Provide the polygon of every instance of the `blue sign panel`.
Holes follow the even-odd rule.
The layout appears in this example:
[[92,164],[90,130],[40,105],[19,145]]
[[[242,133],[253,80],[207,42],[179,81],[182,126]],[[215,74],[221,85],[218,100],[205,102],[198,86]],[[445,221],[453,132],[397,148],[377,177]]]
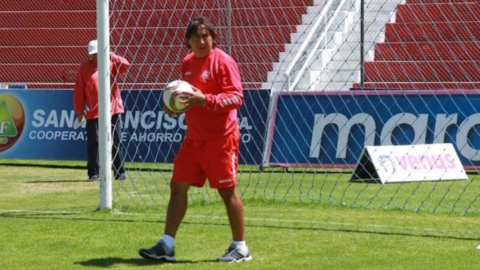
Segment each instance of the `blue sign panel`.
[[[72,108],[73,96],[73,90],[0,90],[0,158],[38,159],[57,160],[86,160],[86,132],[85,127],[75,127],[76,116]],[[123,91],[122,95],[124,100],[126,111],[122,116],[124,130],[122,140],[127,150],[126,161],[151,162],[172,162],[175,155],[185,134],[186,126],[184,116],[170,117],[162,111],[163,106],[162,91]],[[244,104],[239,110],[239,120],[241,137],[240,158],[240,164],[260,164],[262,159],[263,144],[266,127],[266,119],[270,96],[268,90],[246,90]]]
[[467,167],[478,167],[480,163],[480,116],[478,108],[480,101],[480,92],[442,91],[409,92],[397,91],[341,91],[316,93],[308,92],[285,93],[278,97],[272,132],[273,138],[267,150],[266,163],[270,165],[351,167],[355,165],[365,145],[398,145],[444,143],[452,143],[457,151],[463,165]]

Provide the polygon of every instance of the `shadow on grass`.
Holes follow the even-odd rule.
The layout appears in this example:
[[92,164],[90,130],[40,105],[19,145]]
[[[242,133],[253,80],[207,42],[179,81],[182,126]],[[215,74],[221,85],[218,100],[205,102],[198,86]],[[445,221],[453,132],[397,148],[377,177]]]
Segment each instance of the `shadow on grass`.
[[162,262],[150,260],[146,260],[141,258],[129,258],[131,259],[119,258],[114,257],[112,258],[98,258],[85,261],[81,262],[77,262],[74,264],[84,266],[105,267],[109,267],[122,264],[125,265],[139,265],[137,266],[146,265],[172,264],[188,264],[209,263],[213,263],[217,261],[213,260],[202,260],[198,261],[184,260],[177,261],[173,263],[171,262]]

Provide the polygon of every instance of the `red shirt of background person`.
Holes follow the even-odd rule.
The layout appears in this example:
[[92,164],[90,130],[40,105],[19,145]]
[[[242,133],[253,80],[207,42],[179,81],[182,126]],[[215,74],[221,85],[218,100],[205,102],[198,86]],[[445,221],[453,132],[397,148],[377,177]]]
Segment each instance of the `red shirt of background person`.
[[[98,135],[99,131],[98,122],[98,109],[99,105],[98,100],[99,89],[98,80],[97,63],[98,59],[97,54],[97,40],[91,40],[88,45],[88,52],[90,59],[80,65],[74,89],[73,100],[74,109],[78,116],[78,121],[81,123],[86,117],[87,151],[87,168],[88,176],[90,181],[97,181],[99,178],[99,146]],[[127,71],[129,63],[126,59],[110,52],[111,90],[110,100],[111,104],[111,120],[112,138],[113,142],[112,147],[112,153],[113,167],[116,180],[126,180],[125,169],[123,164],[124,160],[124,149],[121,141],[122,133],[122,126],[121,115],[124,111],[124,108],[119,88],[116,82],[116,78]]]
[[[73,104],[74,102],[74,109],[79,118],[78,121],[82,122],[84,115],[87,120],[98,118],[98,82],[97,59],[97,51],[89,51],[91,59],[81,64],[78,71],[74,91]],[[125,112],[119,88],[116,82],[117,77],[125,73],[130,63],[124,58],[111,52],[110,57],[111,83],[111,114],[113,115]]]

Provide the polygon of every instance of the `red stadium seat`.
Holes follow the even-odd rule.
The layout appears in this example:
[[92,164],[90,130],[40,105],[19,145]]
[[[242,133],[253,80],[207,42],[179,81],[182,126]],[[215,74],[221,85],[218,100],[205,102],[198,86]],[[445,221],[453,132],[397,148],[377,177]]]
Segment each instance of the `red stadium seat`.
[[[408,0],[406,4],[399,5],[395,22],[386,25],[385,34],[385,42],[375,44],[375,57],[373,61],[364,64],[365,80],[364,88],[372,89],[476,89],[480,84],[480,24],[480,5],[479,1],[465,0]],[[353,88],[358,88],[359,84],[353,84]]]
[[[180,9],[173,1],[154,0],[142,2],[130,0],[110,1],[111,19],[111,33],[110,37],[111,49],[125,56],[133,63],[124,80],[124,84],[160,85],[180,76],[178,68],[183,58],[189,51],[184,44],[184,33],[186,24],[192,16],[203,15],[211,19],[217,27],[218,36],[217,41],[218,47],[230,52],[238,62],[246,85],[258,87],[266,80],[268,71],[272,70],[274,62],[278,61],[280,52],[285,51],[285,44],[289,42],[308,6],[313,5],[313,0],[256,0],[232,1],[231,32],[227,32],[227,20],[226,7],[213,0],[186,1]],[[0,60],[0,82],[25,83],[31,88],[37,86],[61,86],[72,85],[79,64],[88,58],[86,51],[86,43],[96,37],[96,11],[95,2],[90,0],[42,0],[36,1],[19,0],[15,1],[1,1],[0,6],[0,54],[5,55]]]

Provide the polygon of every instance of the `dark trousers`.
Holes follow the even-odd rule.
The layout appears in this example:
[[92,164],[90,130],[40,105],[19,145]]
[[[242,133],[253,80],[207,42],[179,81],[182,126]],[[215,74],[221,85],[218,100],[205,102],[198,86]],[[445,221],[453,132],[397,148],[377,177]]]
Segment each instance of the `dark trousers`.
[[[88,159],[87,164],[88,176],[99,175],[99,162],[98,123],[98,119],[92,119],[86,121],[87,137],[87,153]],[[123,166],[124,158],[124,150],[123,145],[121,141],[122,122],[119,114],[111,116],[111,129],[113,141],[112,149],[112,153],[113,167],[115,178],[116,178],[120,175],[125,173],[124,164]]]

